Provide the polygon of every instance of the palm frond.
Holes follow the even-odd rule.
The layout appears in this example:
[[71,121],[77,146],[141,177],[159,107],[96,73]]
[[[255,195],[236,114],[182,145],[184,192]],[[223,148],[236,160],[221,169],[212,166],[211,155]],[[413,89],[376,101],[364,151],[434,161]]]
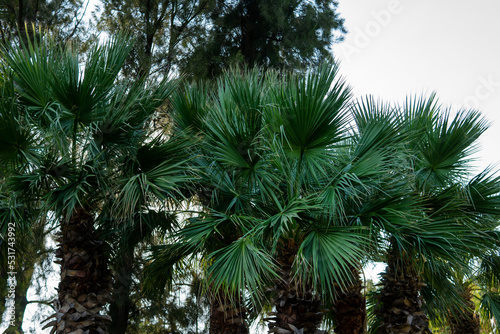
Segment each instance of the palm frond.
[[149,259],[150,263],[144,268],[144,286],[143,284],[144,293],[148,296],[162,295],[165,291],[165,289],[170,290],[176,268],[176,266],[182,266],[182,262],[188,257],[192,255],[194,251],[193,245],[182,243],[173,243],[159,246],[155,246],[151,248],[152,253]]
[[478,275],[477,279],[480,284],[488,289],[493,288],[500,286],[500,255],[496,252],[488,252],[480,256],[481,262],[480,267],[478,271]]
[[61,50],[54,45],[52,41],[42,39],[39,34],[32,40],[28,38],[28,43],[2,50],[2,58],[5,62],[6,66],[11,69],[20,93],[22,102],[30,107],[30,108],[36,115],[44,111],[47,106],[52,102],[52,84],[53,80],[52,69],[58,68],[57,63],[57,55]]
[[498,293],[487,292],[483,295],[481,300],[480,309],[484,319],[494,319],[496,324],[496,329],[495,333],[500,333],[500,294]]
[[352,267],[356,267],[362,260],[365,256],[362,244],[366,242],[363,236],[359,233],[359,229],[334,228],[323,231],[311,231],[305,238],[299,249],[294,264],[295,276],[305,282],[311,280],[320,287],[322,295],[326,298],[334,298],[335,294],[335,285],[338,284],[343,290],[352,279]]
[[287,77],[283,83],[283,88],[277,88],[276,94],[276,102],[279,109],[283,131],[292,152],[298,156],[304,155],[306,151],[311,154],[318,150],[324,150],[331,145],[336,143],[343,139],[348,120],[345,108],[350,96],[349,89],[342,79],[337,79],[339,68],[335,65],[325,64],[316,71],[312,71],[302,77]]
[[263,288],[269,285],[273,280],[278,278],[277,268],[271,257],[250,234],[238,239],[230,245],[212,253],[209,257],[211,264],[208,269],[207,276],[207,284],[215,291],[223,290],[228,296],[238,295],[242,291],[249,290],[249,298],[255,301],[259,301],[262,295]]
[[468,183],[465,190],[470,206],[469,210],[477,213],[483,216],[483,220],[485,215],[488,215],[492,217],[498,218],[500,214],[500,176],[494,176],[491,172],[491,168],[488,168],[472,178]]
[[186,149],[189,144],[185,139],[178,137],[165,141],[162,137],[158,137],[151,142],[144,144],[136,153],[136,157],[131,157],[118,186],[119,190],[114,210],[119,216],[124,218],[129,217],[140,208],[147,203],[154,203],[157,205],[166,205],[168,201],[182,200],[183,196],[178,189],[184,184],[190,181],[192,177],[188,173],[188,168],[187,163],[189,159],[186,153]]
[[186,85],[174,94],[172,101],[174,111],[174,115],[173,115],[175,126],[182,131],[190,129],[195,133],[198,133],[204,127],[203,120],[204,118],[209,106],[210,97],[210,93],[207,85],[200,83],[198,84]]
[[454,118],[450,117],[449,111],[441,114],[432,130],[427,133],[424,140],[418,144],[421,158],[417,168],[417,176],[422,186],[428,187],[430,183],[442,186],[451,180],[455,180],[464,176],[466,172],[465,167],[470,161],[470,156],[474,153],[476,140],[487,129],[488,125],[484,118],[477,111],[465,111],[463,110],[458,112]]

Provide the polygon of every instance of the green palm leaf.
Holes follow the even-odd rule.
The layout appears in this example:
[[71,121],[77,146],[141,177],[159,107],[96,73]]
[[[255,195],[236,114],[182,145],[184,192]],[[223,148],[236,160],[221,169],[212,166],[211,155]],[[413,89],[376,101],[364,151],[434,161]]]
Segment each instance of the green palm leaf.
[[294,263],[297,277],[305,281],[309,279],[320,287],[320,290],[325,299],[332,298],[336,295],[335,286],[337,283],[343,289],[347,286],[352,279],[352,267],[357,267],[364,257],[363,244],[367,242],[361,235],[358,230],[343,228],[334,228],[323,231],[313,231],[308,234],[301,245]]
[[209,258],[212,262],[208,269],[207,276],[208,284],[216,291],[222,290],[229,296],[239,295],[241,291],[248,290],[250,294],[249,298],[255,302],[260,302],[262,287],[269,285],[272,280],[278,278],[277,268],[269,254],[265,252],[259,244],[255,242],[252,235],[247,235],[237,240],[230,245],[210,254]]

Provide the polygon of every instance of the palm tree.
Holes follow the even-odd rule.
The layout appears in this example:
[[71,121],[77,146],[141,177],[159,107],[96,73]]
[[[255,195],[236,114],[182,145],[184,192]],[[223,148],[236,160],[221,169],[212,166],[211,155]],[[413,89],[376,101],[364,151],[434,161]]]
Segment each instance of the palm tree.
[[[364,155],[368,156],[366,167],[372,169],[379,165],[380,170],[385,172],[378,175],[378,182],[372,185],[369,193],[354,200],[344,199],[344,224],[361,227],[361,225],[372,232],[368,235],[370,241],[366,246],[366,254],[362,263],[350,267],[352,274],[352,279],[343,289],[337,287],[335,298],[327,315],[334,324],[335,332],[344,334],[365,333],[367,326],[366,300],[363,283],[360,278],[363,263],[367,261],[381,259],[380,250],[385,247],[385,238],[379,227],[388,221],[397,224],[403,223],[412,213],[416,205],[408,196],[403,182],[397,177],[398,173],[393,167],[402,164],[402,157],[400,153],[407,137],[401,133],[403,124],[402,119],[393,113],[390,105],[379,103],[371,97],[355,101],[351,106],[350,110],[356,126],[353,131],[353,146],[365,151]],[[379,158],[378,162],[374,159],[378,153]]]
[[[111,214],[119,223],[126,224],[139,207],[147,210],[153,205],[166,209],[173,198],[178,197],[177,186],[186,181],[185,142],[172,135],[151,133],[151,123],[154,115],[165,111],[164,103],[174,87],[170,82],[148,82],[144,79],[131,84],[117,84],[120,69],[130,49],[130,40],[125,37],[112,38],[103,46],[94,45],[84,65],[70,45],[57,46],[47,39],[37,38],[34,43],[5,50],[2,54],[2,70],[5,80],[10,80],[18,97],[17,114],[7,114],[2,126],[15,134],[3,142],[4,156],[10,157],[9,165],[13,167],[15,175],[7,178],[4,189],[10,190],[25,203],[36,204],[45,215],[60,223],[59,246],[56,255],[61,266],[61,275],[54,319],[46,325],[58,333],[89,331],[106,333],[110,317],[102,313],[111,298],[112,276],[108,266],[109,247],[96,230],[97,223],[105,223],[105,218]],[[18,220],[18,224],[29,224]]]
[[[178,131],[186,132],[196,147],[192,152],[200,178],[195,184],[193,194],[198,202],[203,208],[203,212],[197,217],[193,217],[179,233],[173,246],[184,250],[183,255],[194,252],[206,256],[225,247],[244,235],[247,228],[239,220],[239,216],[253,210],[252,203],[259,191],[258,182],[269,184],[268,175],[261,160],[262,143],[261,134],[264,121],[260,110],[266,103],[266,97],[263,77],[255,69],[243,76],[234,72],[219,80],[214,90],[202,85],[186,86],[173,100]],[[212,285],[207,282],[211,300],[210,333],[248,333],[246,318],[241,292],[237,290],[228,292],[219,284]],[[203,226],[208,235],[190,234],[199,226]],[[154,267],[165,267],[165,263],[157,259],[156,264],[150,267],[149,272],[154,271]],[[163,253],[169,257],[176,253],[169,250]],[[205,229],[211,225],[215,230]]]
[[[429,299],[429,291],[424,291],[423,295],[426,301],[428,301],[427,305],[438,325],[448,328],[452,334],[469,333],[494,332],[498,332],[499,306],[499,295],[497,290],[499,280],[498,267],[499,261],[498,254],[498,250],[491,250],[471,260],[471,268],[467,271],[451,271],[446,275],[448,283],[454,291],[448,293],[454,295],[457,301],[454,305],[450,305],[440,300],[448,298],[435,290]],[[492,326],[493,323],[497,324]]]
[[[381,321],[379,333],[424,333],[429,332],[428,318],[424,315],[421,290],[426,284],[422,278],[423,268],[433,269],[433,265],[439,261],[446,260],[450,266],[465,267],[470,254],[477,254],[495,243],[494,229],[499,223],[491,216],[498,209],[495,205],[496,200],[482,202],[490,204],[478,210],[467,210],[470,205],[463,193],[464,185],[467,175],[466,168],[474,149],[474,143],[487,127],[485,120],[475,111],[460,111],[452,118],[448,112],[442,112],[432,96],[428,100],[420,99],[412,99],[403,107],[406,124],[405,131],[410,134],[407,146],[408,158],[407,173],[402,174],[408,184],[407,190],[418,204],[411,220],[401,225],[395,225],[389,222],[383,226],[383,230],[390,236],[387,257],[387,269],[382,275],[382,287],[378,299],[380,306],[376,311]],[[491,182],[490,177],[482,181]],[[426,282],[436,286],[435,282]]]
[[[472,270],[464,273],[455,272],[454,280],[465,305],[454,313],[452,309],[447,316],[452,329],[452,333],[479,332],[481,327],[480,317],[476,310],[473,297],[476,292],[480,295],[479,299],[481,318],[489,322],[494,319],[498,327],[500,316],[500,307],[497,288],[500,283],[500,263],[498,246],[500,238],[498,234],[493,236],[496,241],[496,245],[478,256],[470,259]],[[500,218],[500,177],[492,175],[490,167],[471,179],[466,185],[464,191],[468,204],[464,209],[469,215],[474,216],[484,224],[490,224],[495,226]]]
[[[427,303],[427,310],[431,312],[433,322],[450,329],[451,333],[478,333],[487,328],[491,331],[491,321],[498,318],[498,293],[495,289],[498,285],[498,245],[477,256],[470,256],[465,259],[470,265],[464,268],[453,268],[446,262],[441,266],[445,269],[441,275],[440,286],[437,288],[433,286],[437,281],[427,278],[425,279],[431,283],[423,289],[423,296]],[[461,209],[467,214],[477,216],[484,224],[489,222],[497,224],[500,205],[500,178],[491,175],[491,170],[487,169],[470,180],[464,187],[463,194],[467,200],[467,204]],[[449,296],[453,296],[454,302],[448,303]],[[499,241],[498,237],[493,232],[492,237]]]
[[[17,326],[22,331],[21,327],[26,307],[28,303],[27,292],[31,284],[32,277],[36,264],[40,262],[46,253],[44,245],[47,232],[46,226],[36,210],[30,210],[30,206],[24,206],[20,203],[16,203],[16,199],[7,191],[2,191],[0,198],[0,228],[1,232],[0,247],[1,261],[0,265],[2,293],[5,298],[0,303],[0,318],[6,309],[7,296],[11,295],[8,290],[10,279],[15,279],[16,286],[15,296],[11,296],[14,302],[15,318],[11,320],[16,326],[10,326],[5,333],[18,332]],[[16,100],[16,96],[12,82],[7,77],[2,77],[0,85],[0,120],[0,133],[1,141],[4,145],[0,149],[0,163],[2,167],[0,173],[0,189],[5,189],[6,179],[12,175],[11,167],[15,166],[16,160],[8,149],[8,143],[13,144],[23,138],[15,137],[15,132],[9,132],[9,126],[15,126],[15,118],[18,114],[19,107]],[[32,220],[30,228],[16,227],[12,225],[12,220]],[[14,256],[21,252],[24,256]],[[8,272],[15,272],[12,277]]]
[[[269,324],[270,332],[316,332],[321,322],[323,304],[336,296],[335,284],[343,289],[352,278],[352,268],[357,268],[365,254],[366,230],[352,223],[356,218],[350,206],[360,207],[389,177],[387,165],[393,151],[386,149],[397,134],[389,123],[373,122],[366,126],[366,131],[357,135],[350,135],[347,108],[349,92],[342,80],[337,79],[337,66],[325,66],[306,75],[281,76],[255,73],[245,76],[230,74],[221,80],[214,104],[196,103],[203,95],[195,90],[185,94],[177,108],[179,123],[194,130],[191,138],[198,138],[205,149],[199,166],[205,172],[197,194],[206,208],[205,214],[186,223],[173,242],[158,253],[156,267],[169,266],[183,256],[197,252],[206,258],[208,286],[220,300],[227,297],[238,302],[247,295],[258,308],[268,290],[276,311]],[[236,307],[234,314],[244,314]],[[219,329],[212,328],[212,333],[220,333]]]

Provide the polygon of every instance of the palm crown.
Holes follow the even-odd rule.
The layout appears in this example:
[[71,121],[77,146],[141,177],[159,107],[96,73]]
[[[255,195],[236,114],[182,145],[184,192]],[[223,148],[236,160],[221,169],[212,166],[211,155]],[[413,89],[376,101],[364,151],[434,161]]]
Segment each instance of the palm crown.
[[[384,186],[394,186],[388,171],[394,155],[394,145],[400,141],[395,123],[388,115],[358,114],[360,126],[357,132],[350,128],[349,89],[337,75],[337,66],[327,65],[304,76],[282,76],[272,73],[263,74],[255,70],[244,73],[228,73],[219,83],[216,93],[206,100],[199,85],[187,88],[174,99],[177,123],[182,129],[192,131],[191,137],[199,140],[198,160],[202,179],[198,195],[205,207],[204,214],[189,221],[178,233],[174,242],[155,255],[156,262],[148,270],[161,273],[161,268],[193,252],[199,252],[208,258],[207,279],[209,288],[237,299],[247,290],[251,299],[257,303],[270,287],[290,293],[271,294],[278,306],[297,304],[297,298],[311,310],[297,322],[288,324],[278,317],[270,324],[271,328],[300,328],[306,324],[317,328],[321,319],[319,293],[327,300],[332,300],[338,292],[335,286],[345,288],[352,278],[352,270],[368,255],[369,235],[360,219],[362,215],[376,214],[385,203],[380,202],[380,206],[367,207],[366,202]],[[294,299],[286,300],[290,294]]]
[[[50,323],[58,333],[83,327],[93,330],[104,330],[109,317],[98,314],[109,300],[111,276],[107,266],[108,251],[95,229],[97,223],[115,223],[128,224],[137,220],[147,223],[152,204],[163,211],[178,198],[182,197],[178,188],[188,180],[184,141],[164,133],[152,133],[151,126],[154,116],[166,111],[165,102],[175,86],[170,82],[149,82],[141,80],[129,85],[117,83],[121,67],[131,47],[130,39],[123,36],[111,39],[105,45],[93,47],[84,65],[69,45],[57,46],[47,38],[39,38],[32,44],[4,51],[2,56],[3,88],[11,93],[10,108],[2,108],[2,147],[0,157],[9,170],[2,188],[13,192],[12,196],[26,208],[34,207],[40,217],[50,216],[53,223],[61,222],[60,247],[57,252],[62,268],[58,302],[58,317]],[[18,225],[29,224],[29,220],[17,220]]]

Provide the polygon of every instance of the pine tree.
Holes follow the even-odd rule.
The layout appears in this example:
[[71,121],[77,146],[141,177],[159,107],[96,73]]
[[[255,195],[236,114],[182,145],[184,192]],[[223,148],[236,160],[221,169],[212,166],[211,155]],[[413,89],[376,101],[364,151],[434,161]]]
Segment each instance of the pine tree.
[[346,31],[343,25],[344,21],[336,11],[338,1],[324,0],[317,1],[293,0],[247,0],[231,1],[219,0],[210,16],[211,28],[199,44],[194,47],[194,51],[184,60],[181,67],[184,72],[198,78],[214,77],[220,74],[224,68],[231,64],[243,62],[251,66],[259,66],[293,70],[318,64],[331,54],[330,48],[332,43],[340,41]]

